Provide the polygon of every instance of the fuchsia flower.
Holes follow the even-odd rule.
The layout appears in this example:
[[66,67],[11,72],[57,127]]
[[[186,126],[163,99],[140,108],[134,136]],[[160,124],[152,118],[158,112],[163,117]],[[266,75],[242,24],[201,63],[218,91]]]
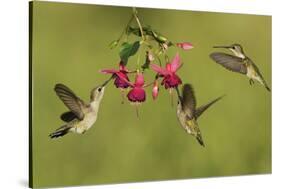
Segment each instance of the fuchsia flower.
[[119,70],[113,69],[109,69],[101,70],[101,73],[110,74],[112,74],[115,78],[115,79],[114,83],[117,88],[119,88],[124,89],[129,87],[129,85],[125,80],[129,81],[128,75],[127,77],[128,72],[127,68],[124,66],[122,62],[120,62],[119,65]]
[[170,88],[174,88],[181,84],[182,84],[182,82],[180,78],[176,73],[177,70],[181,67],[179,54],[177,53],[173,60],[171,62],[166,64],[166,68],[163,68],[159,66],[156,64],[151,64],[151,68],[156,72],[158,73],[160,77],[163,77],[163,79],[161,83],[161,85],[164,85],[166,89]]
[[129,100],[129,101],[134,102],[144,102],[146,98],[145,90],[143,89],[144,83],[144,78],[142,74],[138,73],[137,75],[136,73],[135,83],[131,86],[132,88],[127,95],[127,96]]
[[191,43],[187,42],[183,42],[181,43],[176,43],[176,44],[178,47],[183,49],[184,50],[188,50],[193,48],[193,45]]
[[[127,95],[128,100],[132,102],[144,102],[146,99],[146,94],[144,88],[144,77],[142,73],[137,73],[135,79],[135,83],[131,83],[126,79],[122,78],[131,88],[132,86],[132,88]],[[120,74],[121,73],[117,73],[118,77]]]
[[156,80],[155,79],[154,84],[152,90],[152,94],[153,100],[156,100],[157,97],[159,92],[158,81]]

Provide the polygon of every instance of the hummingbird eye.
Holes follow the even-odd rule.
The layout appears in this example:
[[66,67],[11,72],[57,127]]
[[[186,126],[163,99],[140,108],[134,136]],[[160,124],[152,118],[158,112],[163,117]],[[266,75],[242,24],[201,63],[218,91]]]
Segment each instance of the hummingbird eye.
[[101,92],[101,88],[98,88],[98,91]]

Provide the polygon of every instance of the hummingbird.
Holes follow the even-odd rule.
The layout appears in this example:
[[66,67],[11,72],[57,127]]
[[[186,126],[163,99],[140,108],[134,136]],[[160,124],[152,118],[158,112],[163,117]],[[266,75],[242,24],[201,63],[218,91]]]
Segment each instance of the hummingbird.
[[241,45],[239,44],[231,44],[233,45],[225,46],[214,46],[214,48],[225,48],[231,51],[234,55],[232,55],[220,52],[215,52],[210,54],[210,58],[214,60],[217,63],[221,65],[227,69],[231,71],[239,73],[244,74],[249,78],[249,81],[250,85],[254,84],[254,81],[258,81],[260,83],[270,92],[271,90],[267,84],[261,73],[258,68],[250,58],[245,54]]
[[196,99],[194,93],[194,91],[192,85],[188,84],[184,84],[182,88],[182,94],[181,96],[178,88],[176,88],[176,90],[178,95],[177,116],[178,119],[181,125],[186,132],[191,135],[195,137],[201,146],[205,147],[205,145],[203,141],[202,135],[198,125],[197,120],[203,112],[209,108],[211,106],[218,101],[224,97],[222,96],[221,96],[213,100],[208,103],[197,108],[196,105]]
[[63,84],[56,84],[54,89],[56,93],[65,105],[70,111],[64,113],[59,117],[66,123],[59,128],[49,135],[50,138],[54,138],[61,137],[70,132],[79,134],[83,134],[92,127],[95,122],[96,122],[100,103],[103,97],[106,84],[109,80],[102,85],[96,87],[91,90],[90,97],[90,102],[86,103],[77,96],[73,91]]

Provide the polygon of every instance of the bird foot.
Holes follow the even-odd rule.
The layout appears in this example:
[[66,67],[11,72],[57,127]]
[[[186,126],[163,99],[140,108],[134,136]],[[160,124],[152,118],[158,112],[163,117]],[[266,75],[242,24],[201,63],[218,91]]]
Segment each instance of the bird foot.
[[254,82],[251,78],[249,81],[250,85],[253,85],[254,83]]

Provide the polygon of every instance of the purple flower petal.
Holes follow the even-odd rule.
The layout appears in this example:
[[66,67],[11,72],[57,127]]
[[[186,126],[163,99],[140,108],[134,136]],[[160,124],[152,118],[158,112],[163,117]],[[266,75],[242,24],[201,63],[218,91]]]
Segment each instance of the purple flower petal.
[[[114,74],[116,75],[115,79],[114,84],[117,88],[128,88],[130,86],[124,79],[124,78],[129,81],[129,79],[127,75],[123,73],[118,72],[120,73],[118,75]],[[121,78],[118,76],[123,75],[123,77]]]
[[182,82],[180,78],[175,74],[171,74],[173,75],[169,75],[165,76],[161,83],[161,85],[164,85],[166,89],[170,88],[174,88],[181,84],[182,84]]
[[129,101],[134,102],[144,102],[146,98],[145,90],[143,88],[139,87],[133,87],[135,88],[131,89],[127,95]]

